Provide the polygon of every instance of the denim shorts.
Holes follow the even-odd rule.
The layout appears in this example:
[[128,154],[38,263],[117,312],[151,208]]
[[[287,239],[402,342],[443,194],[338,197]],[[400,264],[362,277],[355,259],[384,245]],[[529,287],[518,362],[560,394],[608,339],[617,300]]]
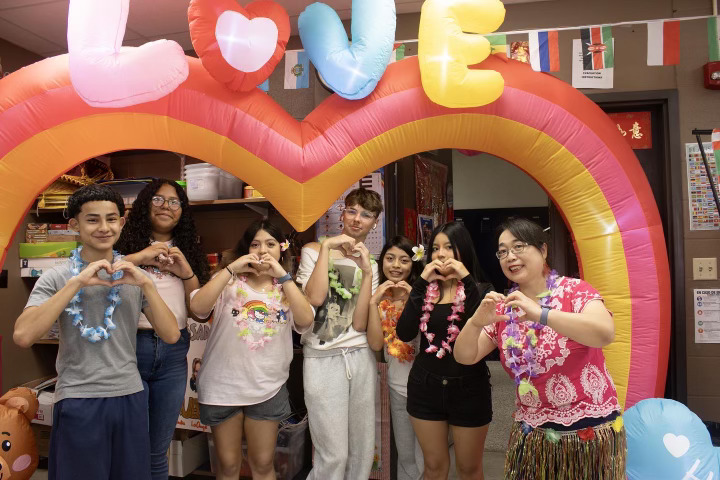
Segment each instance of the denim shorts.
[[444,377],[429,372],[415,363],[410,371],[407,389],[408,393],[407,410],[410,415],[418,419],[433,421],[444,421],[451,425],[462,427],[479,427],[489,424],[492,418],[491,386],[489,380],[489,375],[485,374],[456,377]]
[[279,422],[290,416],[292,412],[290,407],[288,390],[284,384],[275,396],[263,402],[253,405],[240,406],[234,405],[228,406],[199,404],[199,412],[200,420],[203,424],[211,427],[218,425],[223,422],[240,413],[254,420],[266,420]]

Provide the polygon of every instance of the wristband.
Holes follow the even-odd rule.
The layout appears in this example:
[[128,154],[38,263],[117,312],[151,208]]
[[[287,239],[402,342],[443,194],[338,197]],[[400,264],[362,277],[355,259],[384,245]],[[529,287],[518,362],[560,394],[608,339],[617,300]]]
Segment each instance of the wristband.
[[539,323],[544,326],[547,326],[549,310],[550,312],[551,308],[548,306],[541,306],[542,313],[541,314]]
[[234,277],[234,272],[228,267],[230,266],[225,266],[226,270],[230,273],[231,277]]
[[192,275],[186,278],[179,278],[183,281],[186,281],[191,279],[196,276],[194,272]]
[[291,281],[292,279],[292,275],[289,273],[287,273],[281,277],[277,278],[277,282],[278,284],[282,284],[288,281]]

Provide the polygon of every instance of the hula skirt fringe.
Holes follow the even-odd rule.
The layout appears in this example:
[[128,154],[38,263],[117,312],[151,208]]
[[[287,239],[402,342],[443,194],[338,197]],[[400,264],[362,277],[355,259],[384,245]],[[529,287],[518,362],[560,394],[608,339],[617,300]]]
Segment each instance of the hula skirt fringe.
[[612,421],[592,428],[594,435],[586,430],[561,432],[551,431],[549,435],[544,428],[536,428],[524,434],[521,422],[514,422],[511,431],[504,472],[504,480],[626,480],[626,435],[624,427],[617,432],[612,428]]

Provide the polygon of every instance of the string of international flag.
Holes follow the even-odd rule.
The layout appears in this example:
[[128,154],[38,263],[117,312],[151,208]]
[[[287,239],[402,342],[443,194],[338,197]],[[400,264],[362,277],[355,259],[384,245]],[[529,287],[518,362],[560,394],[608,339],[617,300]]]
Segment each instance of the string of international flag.
[[[491,46],[491,53],[505,53],[508,57],[529,63],[535,71],[546,72],[560,72],[559,31],[579,30],[582,47],[584,70],[597,70],[614,67],[614,50],[613,27],[647,24],[647,66],[678,65],[680,60],[680,22],[707,19],[708,57],[709,62],[720,61],[720,21],[718,16],[695,16],[667,19],[619,22],[593,26],[558,27],[550,29],[518,30],[485,35]],[[285,58],[284,89],[309,88],[310,61],[303,50],[286,50]],[[405,57],[405,44],[417,42],[416,38],[396,42],[389,63],[395,62]],[[507,42],[508,35],[523,35],[528,34],[528,41]],[[267,79],[260,87],[267,92],[270,86]]]

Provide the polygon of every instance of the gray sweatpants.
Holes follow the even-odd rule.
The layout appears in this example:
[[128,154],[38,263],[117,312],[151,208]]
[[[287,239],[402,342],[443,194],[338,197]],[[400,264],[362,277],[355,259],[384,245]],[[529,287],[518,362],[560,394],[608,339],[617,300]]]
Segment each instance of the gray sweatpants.
[[305,348],[303,369],[304,393],[309,420],[309,426],[314,448],[313,468],[306,479],[313,480],[367,480],[372,468],[375,446],[375,387],[377,380],[377,367],[374,355],[368,347],[335,350],[333,351],[319,351]]
[[416,437],[407,409],[407,397],[396,391],[392,388],[389,388],[391,414],[394,439],[398,455],[397,462],[397,480],[419,480],[423,478],[424,462],[422,452]]

